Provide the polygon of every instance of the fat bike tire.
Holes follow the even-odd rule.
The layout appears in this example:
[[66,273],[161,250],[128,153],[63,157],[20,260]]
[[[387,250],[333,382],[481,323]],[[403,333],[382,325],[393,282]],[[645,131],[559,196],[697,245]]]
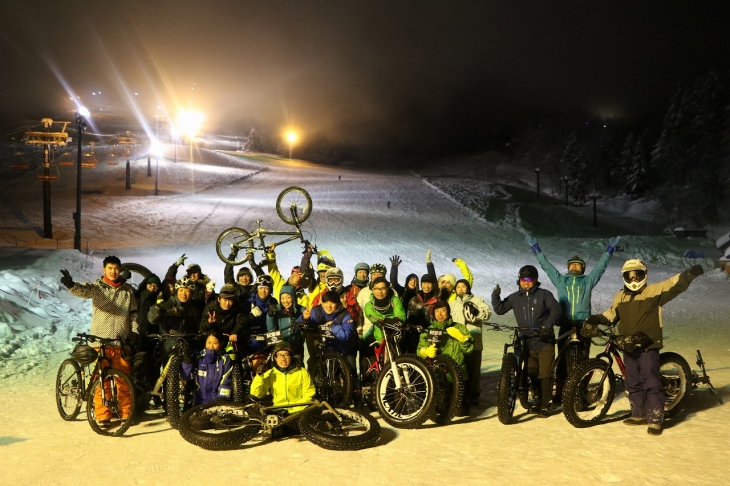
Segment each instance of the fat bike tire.
[[181,381],[182,367],[182,357],[176,356],[172,358],[165,382],[165,404],[166,418],[168,422],[173,429],[179,429],[181,417],[188,406],[188,398],[186,392],[186,385]]
[[373,363],[375,358],[370,356],[361,358],[360,363],[360,369],[363,374],[361,378],[362,401],[370,411],[374,412],[378,410],[375,398],[376,385],[378,377],[378,373],[376,369],[370,370],[370,367]]
[[438,386],[441,392],[438,402],[436,402],[432,419],[435,423],[442,425],[451,421],[461,407],[464,396],[464,390],[465,386],[460,366],[450,356],[442,355],[437,355],[432,361],[431,365],[435,380],[438,380]]
[[502,424],[507,425],[511,422],[518,397],[519,379],[519,368],[516,356],[510,353],[503,357],[498,392],[498,400],[497,405],[498,419]]
[[342,354],[335,352],[326,352],[322,354],[322,359],[317,365],[314,375],[314,382],[318,398],[329,403],[332,407],[348,407],[352,398],[353,389],[352,374],[349,364],[346,359]]
[[[181,418],[179,431],[184,440],[192,444],[208,450],[227,450],[235,448],[255,437],[261,430],[261,423],[250,418],[245,404],[214,402],[193,407],[186,411]],[[201,431],[195,427],[196,420],[210,418],[212,427]]]
[[[413,355],[402,355],[393,361],[386,364],[381,371],[375,386],[375,398],[377,407],[381,417],[390,425],[397,428],[417,428],[430,418],[432,409],[438,398],[440,391],[426,362]],[[394,378],[394,365],[400,370],[401,388],[397,389]]]
[[[565,385],[563,396],[563,413],[570,424],[577,428],[589,427],[600,423],[606,415],[612,404],[615,393],[615,377],[613,371],[609,366],[607,362],[600,359],[588,359],[578,366]],[[600,383],[605,374],[602,385]]]
[[686,360],[679,354],[672,352],[660,353],[660,373],[665,399],[665,408],[664,412],[665,416],[671,416],[681,409],[682,404],[689,394],[692,382],[692,372],[690,367]]
[[363,414],[351,409],[333,407],[340,417],[341,421],[326,407],[311,408],[299,418],[300,431],[309,441],[325,449],[332,450],[347,450],[351,451],[364,449],[372,446],[379,440],[381,428],[376,419],[368,415]]

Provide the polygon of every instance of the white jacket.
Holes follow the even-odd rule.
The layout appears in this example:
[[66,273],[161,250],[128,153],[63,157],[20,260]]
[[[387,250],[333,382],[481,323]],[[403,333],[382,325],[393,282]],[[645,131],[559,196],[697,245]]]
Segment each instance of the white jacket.
[[[452,320],[456,322],[464,323],[466,327],[474,339],[474,349],[478,351],[483,349],[482,336],[482,323],[490,317],[491,313],[490,309],[483,299],[472,294],[465,294],[460,296],[458,294],[454,299],[449,302]],[[480,311],[475,322],[468,322],[464,314],[464,304],[471,301]]]

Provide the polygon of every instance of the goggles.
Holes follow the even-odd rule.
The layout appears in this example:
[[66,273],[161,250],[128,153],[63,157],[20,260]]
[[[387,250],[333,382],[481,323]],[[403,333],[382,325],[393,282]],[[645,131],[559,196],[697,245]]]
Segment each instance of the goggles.
[[519,279],[521,282],[530,283],[535,282],[535,279],[528,277],[522,277]]
[[343,280],[339,277],[334,277],[330,276],[332,277],[327,277],[326,280],[328,284],[334,284],[336,285],[341,283],[342,281]]
[[632,270],[623,273],[623,278],[626,283],[631,283],[629,282],[635,281],[639,282],[643,280],[646,276],[646,272],[643,270]]

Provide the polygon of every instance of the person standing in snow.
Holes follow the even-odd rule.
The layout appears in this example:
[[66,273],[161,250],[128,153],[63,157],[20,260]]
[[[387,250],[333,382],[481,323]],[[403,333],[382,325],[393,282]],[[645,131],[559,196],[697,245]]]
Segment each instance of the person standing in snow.
[[[585,275],[585,261],[575,254],[567,263],[568,275],[563,275],[550,263],[540,248],[536,239],[527,234],[524,241],[530,245],[541,267],[557,290],[558,300],[562,310],[559,326],[558,334],[562,335],[571,331],[574,326],[579,333],[585,319],[591,315],[591,297],[592,291],[605,271],[619,241],[621,237],[615,237],[610,240],[606,249],[596,265],[589,274]],[[556,390],[553,403],[560,403],[562,399],[562,392],[564,384],[568,376],[568,372],[565,354],[563,354],[557,365],[556,376]],[[588,359],[590,351],[591,339],[579,337],[581,341],[582,355],[584,359]],[[558,341],[558,351],[566,345],[570,335]]]
[[[234,281],[233,274],[233,265],[227,263],[224,268],[224,284],[233,284],[235,288],[236,302],[242,307],[250,297],[254,286],[254,273],[248,268],[242,266],[238,271]],[[255,262],[253,253],[249,253],[245,261],[249,262],[251,267],[255,273],[256,277],[263,275],[264,273],[260,266]],[[238,250],[234,250],[229,257],[230,260],[236,260]]]
[[347,292],[357,297],[360,291],[368,285],[369,281],[368,277],[370,270],[370,266],[366,263],[359,263],[354,267],[355,275],[352,280],[350,285],[346,287]]
[[500,299],[501,290],[498,284],[492,292],[492,307],[497,315],[502,315],[512,310],[519,329],[519,334],[524,340],[528,354],[528,375],[531,379],[536,393],[540,397],[539,404],[536,409],[530,411],[538,413],[538,417],[545,418],[550,417],[550,406],[553,388],[553,364],[555,353],[554,336],[553,327],[561,316],[561,308],[550,291],[540,288],[537,269],[531,265],[526,265],[519,270],[518,277],[519,290],[509,295],[505,300]]
[[236,302],[235,288],[233,284],[225,284],[218,295],[217,299],[207,304],[203,310],[199,328],[199,333],[206,333],[215,332],[220,333],[219,340],[224,349],[229,342],[226,336],[232,334],[236,326],[240,308]]
[[419,287],[419,281],[418,277],[414,272],[408,275],[405,280],[405,285],[403,286],[398,283],[398,269],[402,261],[398,255],[395,255],[390,258],[391,265],[390,274],[390,284],[393,288],[398,296],[403,301],[404,305],[408,303],[412,297],[416,295]]
[[[436,277],[429,272],[421,277],[421,290],[416,293],[407,304],[407,323],[425,328],[429,327],[432,314],[431,309],[437,301],[436,282]],[[416,352],[420,333],[413,329],[409,329],[402,338],[401,345],[405,352],[412,354]]]
[[228,401],[232,400],[232,370],[234,362],[233,356],[226,354],[220,350],[224,347],[223,335],[209,328],[206,334],[205,349],[191,356],[187,350],[183,353],[182,372],[181,377],[187,381],[195,381],[195,386],[193,400],[193,406],[209,403],[219,400]]
[[595,325],[618,325],[618,335],[629,337],[635,349],[624,347],[625,383],[633,416],[624,420],[627,425],[648,425],[647,432],[651,435],[660,435],[663,429],[664,407],[665,400],[660,372],[660,350],[663,346],[663,336],[662,307],[687,289],[693,280],[704,273],[703,266],[697,265],[658,283],[647,285],[648,273],[645,263],[637,259],[626,260],[622,268],[624,288],[617,293],[610,308],[601,314],[589,316],[582,332],[585,337],[595,336]]
[[[380,263],[375,263],[370,268],[370,281],[368,285],[360,290],[360,291],[357,295],[357,301],[361,309],[365,310],[365,306],[371,301],[372,289],[376,279],[381,278],[384,280],[386,269],[385,265]],[[358,327],[358,334],[362,337],[372,333],[373,324],[368,317],[367,313],[364,312],[364,317],[362,321],[362,327]],[[391,288],[387,282],[386,280],[386,285]]]
[[[438,289],[439,287],[438,299],[450,302],[454,300],[456,296],[456,292],[455,288],[456,284],[456,277],[452,274],[444,274],[438,278]],[[464,260],[457,258],[453,258],[452,261],[460,270],[464,278],[469,284],[469,286],[473,286],[473,276],[468,266]],[[426,260],[430,262],[430,249]]]
[[[137,340],[138,326],[137,322],[138,304],[133,288],[120,279],[121,261],[115,256],[107,256],[103,261],[103,276],[94,283],[75,283],[67,270],[61,270],[62,275],[61,282],[73,296],[92,300],[92,312],[90,334],[107,339],[124,339],[129,338],[133,341]],[[132,364],[122,356],[122,342],[105,345],[105,352],[111,363],[111,367],[130,374]],[[118,381],[118,396],[122,420],[127,419],[132,411],[131,393],[123,382]],[[97,388],[97,393],[94,398],[95,418],[101,425],[112,420],[112,412],[102,404],[101,390]],[[98,352],[100,348],[94,342],[89,342]]]
[[465,385],[465,399],[474,405],[478,404],[481,391],[480,383],[481,365],[483,349],[482,330],[483,322],[489,318],[491,311],[483,299],[472,294],[471,287],[466,279],[459,279],[456,284],[456,297],[449,303],[451,315],[455,322],[463,323],[473,339],[474,345],[473,351],[465,357],[465,365],[468,375],[468,379]]
[[[191,298],[197,285],[184,276],[175,283],[175,294],[163,303],[153,305],[147,314],[150,324],[158,326],[160,333],[167,334],[194,334],[198,332],[200,324],[203,307],[202,303]],[[163,361],[167,360],[174,344],[172,341],[164,341],[162,351]]]
[[276,260],[275,245],[272,244],[267,248],[266,259],[268,267],[267,270],[273,281],[273,288],[272,295],[278,296],[282,288],[286,285],[295,288],[297,303],[306,308],[311,308],[310,299],[302,285],[303,280],[301,266],[296,266],[292,268],[289,278],[285,280],[280,272]]
[[[208,299],[214,291],[215,287],[215,281],[212,281],[207,275],[203,274],[200,265],[194,263],[187,266],[186,276],[193,284],[191,299],[202,304],[207,303]],[[165,279],[172,282],[176,281],[176,276],[179,266],[183,265],[187,258],[184,253],[177,261],[170,266],[166,274]]]

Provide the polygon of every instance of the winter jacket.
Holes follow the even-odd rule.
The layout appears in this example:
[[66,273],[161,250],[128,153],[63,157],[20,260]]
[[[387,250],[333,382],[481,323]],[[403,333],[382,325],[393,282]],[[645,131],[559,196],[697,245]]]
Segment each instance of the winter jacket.
[[[473,287],[473,275],[470,270],[468,266],[464,260],[457,258],[454,262],[461,272],[464,279],[468,281],[470,287]],[[454,288],[451,293],[446,300],[450,303],[456,298],[456,292]]]
[[[263,299],[256,292],[250,296],[242,310],[239,314],[234,332],[238,336],[244,336],[246,349],[248,353],[255,353],[262,352],[267,346],[265,341],[255,339],[255,335],[265,334],[267,330],[266,322],[267,314],[270,310],[273,314],[278,307],[278,302],[273,296]],[[262,312],[259,316],[254,316],[251,312],[255,306]],[[239,338],[239,343],[243,342]]]
[[[464,379],[468,378],[465,362],[465,357],[474,351],[474,342],[472,336],[463,324],[457,323],[449,318],[443,322],[439,322],[433,319],[427,329],[431,329],[444,331],[440,338],[440,342],[436,344],[438,353],[451,357],[460,367],[462,371],[462,375]],[[468,337],[467,341],[461,342],[449,335],[445,330],[450,327],[454,327],[459,330],[462,334]],[[421,334],[417,350],[417,354],[421,356],[420,352],[422,348],[430,346],[428,330]]]
[[[520,329],[520,335],[527,337],[527,344],[530,349],[537,350],[553,345],[554,335],[552,328],[558,321],[561,315],[561,309],[551,292],[539,287],[541,283],[537,282],[535,286],[528,291],[521,289],[501,301],[499,294],[492,293],[492,307],[497,315],[503,315],[512,309],[517,324]],[[544,336],[537,336],[535,331],[541,327],[549,328],[551,332]]]
[[[451,317],[459,322],[464,322],[466,328],[470,333],[474,340],[474,349],[478,351],[483,350],[482,331],[483,322],[490,318],[491,312],[487,304],[479,297],[472,294],[465,294],[461,295],[457,295],[454,300],[450,302]],[[470,302],[476,306],[479,311],[477,318],[474,322],[468,322],[464,313],[464,303]]]
[[[283,371],[275,366],[261,375],[256,375],[251,384],[250,390],[250,394],[259,398],[263,398],[269,395],[273,396],[273,406],[283,406],[300,403],[306,403],[312,401],[316,393],[315,387],[308,372],[303,368],[297,367]],[[292,413],[302,410],[306,407],[305,406],[291,407],[287,410]]]
[[[130,285],[125,283],[116,288],[105,281],[104,276],[92,283],[76,283],[68,291],[76,297],[92,300],[92,310],[90,334],[103,338],[114,339],[118,337],[127,337],[132,333],[139,333],[137,321],[138,303],[134,294],[134,290]],[[119,343],[112,343],[112,346],[119,346]],[[93,346],[97,343],[89,343]]]
[[287,285],[295,289],[296,300],[300,307],[310,308],[310,297],[306,294],[305,289],[300,286],[295,288],[289,284],[288,280],[283,277],[280,272],[277,265],[275,252],[268,252],[265,257],[269,260],[268,269],[268,273],[271,277],[273,281],[273,286],[272,295],[278,296],[283,286]]
[[327,291],[326,282],[319,282],[313,285],[312,290],[310,290],[309,299],[309,309],[313,308],[315,304],[314,303],[315,300],[319,301],[319,298],[321,298],[321,294]]
[[[412,297],[417,293],[419,284],[419,277],[414,272],[408,275],[405,280],[404,285],[400,285],[398,282],[398,265],[391,265],[390,276],[390,284],[395,291],[397,296],[405,303],[409,302]],[[408,282],[413,278],[416,278],[416,288],[412,289],[407,286]]]
[[[199,278],[194,282],[196,287],[192,290],[191,299],[201,303],[201,304],[205,304],[207,300],[206,289],[206,285],[211,281],[209,277],[201,273]],[[173,263],[169,268],[164,279],[174,283],[176,280],[176,276],[179,265]]]
[[631,336],[639,332],[643,332],[655,342],[646,349],[659,349],[663,348],[662,319],[662,307],[687,289],[695,277],[687,270],[661,282],[644,286],[635,293],[625,288],[617,293],[610,308],[602,314],[596,315],[602,323],[614,325],[618,323],[618,333],[623,336]]
[[[274,314],[267,314],[266,321],[267,331],[274,331],[279,330],[282,334],[282,339],[290,344],[295,354],[303,355],[304,349],[304,341],[300,330],[292,328],[292,325],[300,318],[305,307],[300,305],[295,301],[289,309],[283,308],[283,304]],[[293,287],[287,285],[281,288],[281,293],[287,293],[292,296],[295,291]]]
[[137,318],[139,333],[142,337],[152,333],[157,333],[157,326],[150,327],[150,324],[148,318],[148,313],[152,306],[155,305],[159,291],[154,293],[144,288],[139,294],[138,301],[138,313]]
[[[215,330],[221,333],[228,335],[233,334],[236,326],[239,313],[239,307],[235,302],[229,310],[223,310],[217,300],[206,305],[202,313],[199,329],[199,333],[205,333],[211,330]],[[209,316],[215,312],[215,322],[209,323]]]
[[[362,310],[358,304],[356,295],[350,292],[345,288],[341,288],[339,292],[341,303],[346,309],[353,319],[357,327],[362,321]],[[312,307],[319,305],[321,302],[321,298],[323,294],[318,294],[312,301]]]
[[233,357],[214,350],[205,349],[195,354],[193,363],[182,363],[182,376],[188,381],[194,380],[196,385],[194,391],[193,406],[209,403],[219,400],[232,400],[232,379]]
[[327,339],[326,348],[330,351],[335,351],[345,355],[353,355],[357,353],[359,343],[357,331],[353,320],[349,313],[339,304],[336,310],[331,314],[327,314],[321,305],[316,306],[312,308],[309,319],[300,318],[299,321],[305,323],[312,323],[320,325],[330,323],[330,328],[333,338]]
[[408,302],[407,321],[411,324],[423,326],[424,328],[429,326],[432,315],[431,314],[431,308],[437,301],[437,294],[432,291],[428,296],[422,291],[418,291],[416,295]]
[[202,310],[202,304],[190,298],[187,302],[181,303],[176,294],[172,295],[169,299],[161,304],[156,304],[151,307],[148,316],[150,323],[158,326],[161,333],[167,334],[172,330],[182,334],[190,334],[197,333],[199,328]]
[[[395,294],[393,289],[389,289],[387,298],[389,299],[387,308],[380,309],[376,307],[374,294],[370,293],[370,297],[364,309],[364,313],[367,319],[372,322],[389,318],[396,318],[405,324],[406,317],[402,302]],[[381,329],[376,326],[371,326],[369,332],[364,334],[362,338],[367,338],[372,334],[377,343],[383,339],[383,334]]]
[[602,256],[592,271],[587,275],[562,275],[547,259],[541,251],[536,257],[541,266],[557,290],[558,300],[562,309],[562,318],[566,320],[578,320],[583,321],[591,315],[591,293],[605,271],[612,255],[606,251]]
[[251,260],[250,264],[254,271],[252,278],[252,283],[244,286],[238,282],[233,273],[233,265],[226,264],[224,268],[224,284],[233,284],[235,289],[236,302],[242,306],[249,299],[254,288],[254,284],[253,283],[257,277],[263,275],[264,273],[260,266]]

